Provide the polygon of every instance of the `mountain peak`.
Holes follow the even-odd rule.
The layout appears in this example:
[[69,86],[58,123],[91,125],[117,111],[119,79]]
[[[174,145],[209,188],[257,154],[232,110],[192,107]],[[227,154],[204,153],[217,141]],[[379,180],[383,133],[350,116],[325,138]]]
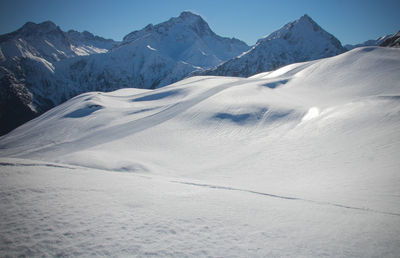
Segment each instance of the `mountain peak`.
[[229,76],[238,76],[247,77],[262,72],[273,70],[288,64],[313,60],[333,56],[344,52],[345,50],[339,41],[335,37],[324,30],[306,14],[300,18],[285,25],[281,28],[265,37],[257,41],[256,45],[250,50],[244,54],[221,65],[205,74]]
[[305,14],[298,19],[300,20],[305,20],[314,22],[312,18],[307,14]]
[[207,27],[209,28],[207,23],[200,15],[193,13],[189,11],[184,11],[176,18],[172,18],[170,21],[188,24],[189,25],[198,25],[202,27]]
[[49,21],[44,21],[44,22],[37,24],[42,27],[53,28],[57,28],[57,26],[54,22],[47,20]]
[[30,30],[35,29],[45,30],[47,31],[57,29],[57,25],[51,21],[45,21],[41,23],[28,22],[26,23],[22,26],[22,29],[26,29]]
[[201,16],[190,11],[183,11],[179,16],[179,18],[185,19],[196,18],[201,18]]
[[316,32],[321,32],[326,33],[309,15],[305,14],[296,20],[288,23],[278,30],[259,40],[259,42],[272,39],[281,38],[288,39],[288,38],[293,36],[294,35],[306,35],[310,36]]
[[315,32],[316,31],[322,29],[309,15],[305,14],[293,23],[298,24],[308,24],[312,26]]
[[[149,32],[152,32],[156,34],[165,34],[172,29],[177,29],[177,31],[183,32],[188,29],[194,32],[200,36],[214,34],[205,20],[199,15],[193,13],[189,11],[183,11],[178,17],[174,17],[162,23],[156,25],[150,24],[141,30],[134,31],[130,33],[123,38],[123,41],[131,41],[136,39],[140,37],[148,37]],[[182,29],[185,27],[187,29]]]
[[61,32],[60,28],[54,23],[51,21],[47,21],[40,23],[28,22],[23,25],[17,32],[22,33],[25,35],[32,35],[38,33],[42,33],[44,34],[49,33],[55,31]]

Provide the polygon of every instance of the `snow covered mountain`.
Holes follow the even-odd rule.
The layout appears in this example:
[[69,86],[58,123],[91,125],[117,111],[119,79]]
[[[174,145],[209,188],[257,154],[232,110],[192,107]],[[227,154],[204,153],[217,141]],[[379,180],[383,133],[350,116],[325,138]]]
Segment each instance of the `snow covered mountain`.
[[250,49],[244,42],[234,38],[226,38],[218,36],[212,31],[207,23],[200,16],[190,12],[186,11],[181,13],[179,17],[172,18],[166,22],[153,26],[151,23],[142,30],[133,32],[124,37],[123,44],[145,45],[176,61],[182,61],[198,67],[205,68],[213,67],[238,55]]
[[179,17],[172,18],[165,22],[154,26],[150,24],[141,30],[133,32],[124,37],[123,42],[105,55],[71,59],[64,62],[60,62],[56,68],[60,75],[57,79],[58,84],[63,83],[75,87],[74,91],[78,92],[84,86],[86,90],[99,90],[108,91],[126,87],[145,88],[157,88],[175,82],[185,77],[191,72],[211,67],[240,54],[249,48],[245,43],[236,39],[223,38],[214,33],[200,16],[189,12],[182,12]]
[[[2,65],[8,65],[9,63],[4,64],[4,62],[16,62],[24,58],[40,60],[44,63],[46,63],[51,70],[54,63],[64,59],[81,55],[86,55],[94,53],[102,53],[106,52],[118,42],[112,40],[101,38],[86,31],[81,33],[76,31],[71,30],[65,33],[51,21],[48,21],[38,24],[31,22],[27,23],[17,31],[11,33],[0,35],[0,43],[1,49],[0,60]],[[87,52],[84,54],[85,48]]]
[[372,40],[368,40],[362,43],[353,45],[350,44],[344,45],[344,48],[347,50],[351,50],[355,48],[369,46],[380,46],[384,41],[394,35],[390,34],[389,34],[376,38],[378,39]]
[[[200,16],[189,12],[183,12],[180,16],[154,26],[150,25],[141,30],[128,34],[121,43],[95,36],[89,32],[63,31],[52,22],[45,22],[40,24],[28,23],[17,31],[0,37],[0,57],[1,79],[0,104],[4,109],[0,110],[1,134],[6,132],[30,118],[80,93],[97,90],[109,91],[127,87],[146,88],[155,88],[175,82],[185,77],[191,72],[211,67],[240,54],[250,48],[245,43],[236,39],[223,38],[215,34]],[[18,105],[19,109],[13,110]]]
[[66,34],[57,26],[50,21],[48,21],[38,24],[30,22],[27,23],[17,31],[0,36],[1,51],[4,58],[1,59],[2,63],[7,61],[10,62],[15,62],[15,59],[29,58],[34,59],[42,59],[43,62],[51,66],[51,63],[70,57],[76,56],[75,52],[71,49],[71,45]]
[[247,77],[262,72],[273,70],[288,64],[313,60],[333,56],[342,53],[346,51],[335,37],[324,30],[306,14],[296,21],[288,23],[280,29],[261,39],[247,52],[214,68],[204,72],[203,74],[213,75],[234,76]]
[[123,89],[112,92],[90,92],[75,97],[0,138],[0,207],[1,227],[6,240],[0,242],[0,256],[94,256],[223,257],[342,257],[396,257],[400,252],[400,161],[398,157],[400,149],[400,48],[364,47],[334,57],[288,65],[274,71],[243,78],[206,76],[189,78],[159,89]]
[[47,97],[49,93],[54,91],[54,85],[51,84],[55,71],[55,64],[61,60],[75,57],[79,55],[103,52],[107,51],[115,42],[94,36],[88,33],[70,32],[66,33],[53,23],[49,21],[38,24],[28,22],[18,30],[14,32],[0,36],[0,135],[7,132],[57,104]]

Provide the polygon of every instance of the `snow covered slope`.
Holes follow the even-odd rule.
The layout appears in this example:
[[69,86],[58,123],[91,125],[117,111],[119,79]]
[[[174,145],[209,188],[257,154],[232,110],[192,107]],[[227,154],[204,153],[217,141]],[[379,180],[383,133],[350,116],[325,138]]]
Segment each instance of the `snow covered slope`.
[[248,78],[216,77],[192,77],[157,90],[124,89],[109,93],[93,92],[79,95],[0,138],[1,205],[2,231],[1,254],[30,255],[137,255],[174,256],[302,256],[329,256],[396,257],[400,251],[400,160],[398,156],[400,149],[400,50],[395,48],[368,47],[356,49],[334,57],[308,62],[294,64]]
[[234,76],[247,77],[262,72],[273,70],[288,64],[313,60],[337,55],[346,51],[335,37],[324,30],[307,15],[305,15],[295,21],[287,24],[280,29],[261,39],[247,52],[214,68],[204,72],[203,74],[213,75]]

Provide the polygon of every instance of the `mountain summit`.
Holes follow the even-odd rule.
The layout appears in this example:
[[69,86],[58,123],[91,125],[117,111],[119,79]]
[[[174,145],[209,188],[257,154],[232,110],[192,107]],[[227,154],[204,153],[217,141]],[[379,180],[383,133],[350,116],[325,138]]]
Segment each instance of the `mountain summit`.
[[178,17],[174,17],[165,22],[155,25],[151,24],[147,25],[144,29],[131,32],[123,38],[123,42],[132,41],[140,37],[149,33],[153,33],[162,34],[166,35],[171,27],[179,26],[183,33],[184,30],[192,30],[199,36],[203,36],[206,34],[211,34],[216,35],[214,34],[205,20],[202,17],[198,15],[188,11],[183,11]]
[[206,74],[232,76],[247,77],[261,72],[273,70],[288,64],[313,60],[333,56],[342,53],[346,51],[335,37],[324,30],[312,19],[308,15],[304,15],[297,20],[287,24],[280,29],[259,40],[249,51],[244,54],[222,64],[213,69],[205,72]]

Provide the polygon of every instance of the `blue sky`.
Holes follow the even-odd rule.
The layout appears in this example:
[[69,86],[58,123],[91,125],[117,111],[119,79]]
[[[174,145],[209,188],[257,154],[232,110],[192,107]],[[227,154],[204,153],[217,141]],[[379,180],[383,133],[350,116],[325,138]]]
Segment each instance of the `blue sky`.
[[171,17],[178,16],[182,11],[187,10],[200,14],[209,24],[212,30],[222,36],[239,38],[249,44],[254,44],[256,40],[278,29],[286,23],[297,19],[305,13],[309,15],[323,28],[334,35],[344,44],[354,44],[383,35],[397,32],[400,28],[400,19],[398,15],[400,0],[279,0],[247,0],[241,1],[229,0],[154,0],[146,1],[126,0],[122,1],[114,0],[1,0],[0,17],[0,34],[8,33],[19,28],[27,21],[39,22],[50,20],[57,24],[64,30],[74,29],[80,31],[87,30],[95,34],[108,38],[119,40],[129,32],[140,29],[151,23],[156,24],[167,20]]

